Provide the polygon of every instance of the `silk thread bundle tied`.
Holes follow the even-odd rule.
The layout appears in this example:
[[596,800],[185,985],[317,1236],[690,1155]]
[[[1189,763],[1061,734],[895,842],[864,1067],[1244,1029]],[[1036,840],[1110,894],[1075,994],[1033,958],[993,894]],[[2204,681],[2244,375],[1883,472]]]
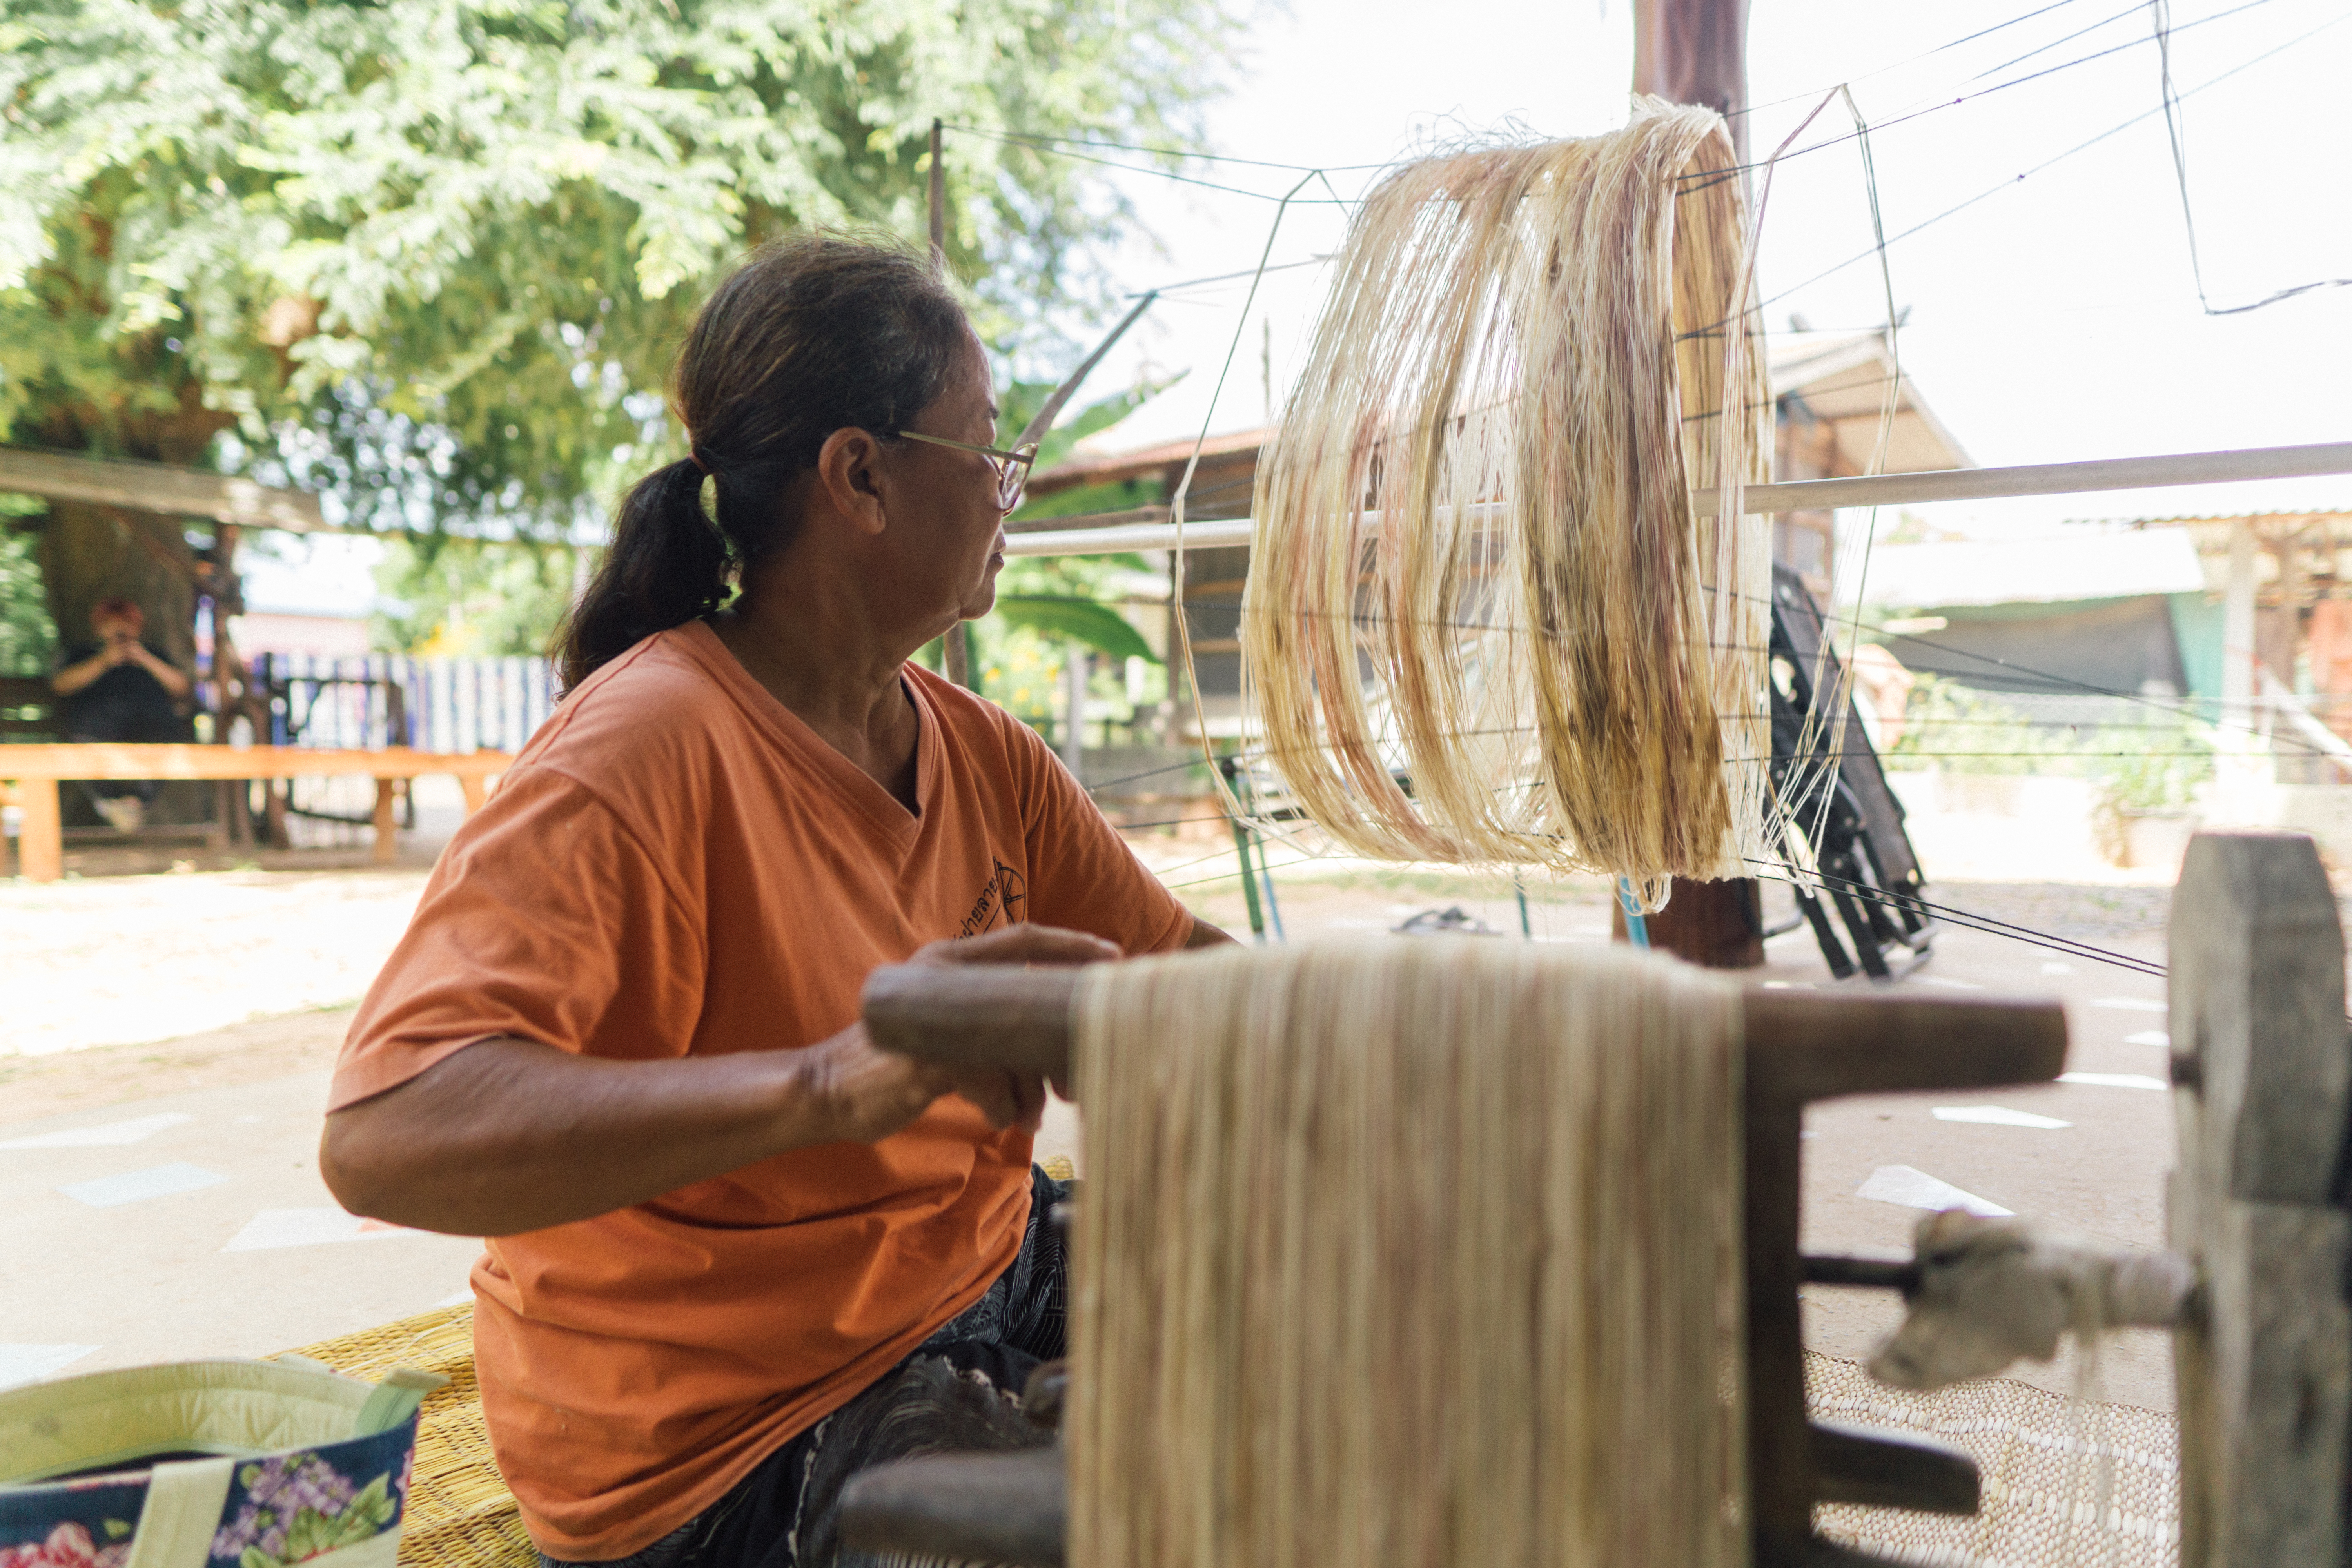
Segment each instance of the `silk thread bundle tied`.
[[1441,1568],[1469,1563],[1727,1568],[1748,1563],[1741,1271],[1741,1015],[1738,991],[1702,971],[1628,950],[1478,942],[1389,942],[1194,953],[1089,969],[1073,1007],[1073,1065],[1085,1118],[1087,1191],[1076,1206],[1071,1384],[1066,1421],[1072,1568]]
[[[1771,855],[1766,673],[1771,587],[1768,524],[1739,513],[1741,488],[1769,479],[1770,402],[1755,328],[1747,202],[1728,134],[1714,111],[1644,99],[1626,129],[1600,138],[1464,151],[1404,165],[1372,190],[1354,219],[1303,372],[1259,469],[1252,562],[1240,629],[1247,690],[1275,768],[1310,818],[1349,850],[1375,858],[1548,867],[1630,876],[1654,909],[1673,876],[1725,879]],[[1695,489],[1723,490],[1721,520],[1694,505]]]

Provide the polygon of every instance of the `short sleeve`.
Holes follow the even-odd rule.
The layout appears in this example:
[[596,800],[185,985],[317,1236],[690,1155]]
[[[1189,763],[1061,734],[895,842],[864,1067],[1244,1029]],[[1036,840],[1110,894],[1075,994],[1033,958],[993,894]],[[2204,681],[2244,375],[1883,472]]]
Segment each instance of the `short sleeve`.
[[1028,727],[1011,721],[1023,783],[1024,827],[1032,869],[1028,919],[1037,922],[1087,931],[1114,941],[1130,956],[1180,948],[1191,934],[1191,913],[1145,867],[1055,753]]
[[527,767],[515,771],[452,842],[429,881],[406,932],[362,1003],[335,1069],[329,1108],[336,1110],[396,1087],[466,1045],[501,1036],[539,1041],[570,1052],[624,1059],[656,1059],[687,1055],[701,1008],[705,955],[700,926],[686,910],[679,881],[660,854],[586,787],[556,769]]

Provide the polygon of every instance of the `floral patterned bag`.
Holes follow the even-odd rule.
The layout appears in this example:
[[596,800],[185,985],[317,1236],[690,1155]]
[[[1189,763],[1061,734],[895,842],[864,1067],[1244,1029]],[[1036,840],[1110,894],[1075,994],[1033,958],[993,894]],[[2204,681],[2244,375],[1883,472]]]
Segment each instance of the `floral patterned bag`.
[[297,1358],[280,1362],[202,1362],[123,1369],[0,1392],[0,1568],[394,1568],[413,1463],[418,1404],[446,1379],[403,1367],[372,1386]]

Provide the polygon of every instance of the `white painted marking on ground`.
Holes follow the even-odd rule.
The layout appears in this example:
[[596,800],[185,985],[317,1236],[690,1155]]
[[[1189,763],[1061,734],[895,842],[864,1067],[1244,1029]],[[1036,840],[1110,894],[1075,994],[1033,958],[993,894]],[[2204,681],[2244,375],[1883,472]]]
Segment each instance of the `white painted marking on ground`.
[[160,1131],[194,1120],[186,1113],[163,1113],[84,1128],[66,1130],[0,1142],[0,1151],[130,1146],[141,1142]]
[[74,1362],[96,1352],[100,1347],[94,1345],[64,1344],[0,1343],[0,1389],[35,1382],[53,1375]]
[[2077,972],[2073,965],[2061,962],[2051,961],[2042,963],[2040,967],[2040,972],[2044,974],[2070,974]]
[[57,1191],[93,1207],[110,1207],[200,1189],[226,1182],[226,1177],[190,1163],[175,1163],[62,1186]]
[[1969,1106],[1965,1107],[1935,1107],[1930,1113],[1939,1121],[2045,1130],[2059,1130],[2073,1127],[2073,1122],[1996,1106]]
[[2090,1005],[2101,1009],[2165,1013],[2168,1011],[2168,1003],[2159,1000],[2126,997],[2110,997],[2093,1000]]
[[2093,1086],[2166,1091],[2170,1086],[2162,1079],[2145,1075],[2070,1071],[2060,1075],[2059,1082]]
[[2169,1047],[2169,1034],[2163,1030],[2143,1030],[2127,1035],[2125,1038],[2125,1043],[2143,1046]]
[[225,1252],[268,1249],[416,1235],[418,1231],[353,1215],[334,1206],[261,1210],[221,1249]]
[[1895,1165],[1877,1168],[1856,1191],[1856,1196],[1897,1205],[1938,1211],[1958,1208],[1985,1217],[2010,1217],[2014,1212],[1909,1166]]
[[1919,975],[1915,977],[1917,983],[1949,989],[1971,991],[1984,989],[1983,985],[1947,977],[1929,975]]

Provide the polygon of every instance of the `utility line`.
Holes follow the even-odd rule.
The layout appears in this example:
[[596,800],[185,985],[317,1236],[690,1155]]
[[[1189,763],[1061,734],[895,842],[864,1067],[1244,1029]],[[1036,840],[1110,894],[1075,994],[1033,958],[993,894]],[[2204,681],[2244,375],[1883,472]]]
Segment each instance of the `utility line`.
[[[1867,80],[1943,53],[2078,2],[2074,0],[2055,0],[2049,4],[1922,52],[1880,67],[1847,79],[1843,85]],[[1795,102],[1809,102],[1819,99],[1840,84],[1832,82],[1795,95],[1744,108],[1725,117],[1732,120]]]
[[976,134],[994,140],[1055,151],[1072,147],[1116,150],[1181,159],[1264,168],[1291,173],[1356,172],[1387,167],[1389,163],[1330,165],[1303,165],[1181,149],[1139,145],[1097,138],[1077,139],[948,122],[943,129]]
[[[1888,238],[1890,247],[2000,193],[2164,111],[2161,106],[2140,112],[2086,140]],[[2209,89],[2352,19],[2349,11],[2239,64],[2177,96],[2179,101]],[[1832,266],[1751,307],[1759,310],[1784,300],[1822,280],[1878,254],[1875,247]]]
[[[1972,93],[1963,93],[1865,126],[1859,130],[1812,143],[1780,156],[1780,163],[1843,143],[1874,131],[1882,131],[2051,76],[2146,44],[2151,39],[2137,38],[1998,83]],[[1762,168],[1762,162],[1687,172],[1677,178],[1683,182],[1704,182],[1698,188],[1733,175]],[[2190,22],[2173,31],[2179,32],[2271,4],[2273,0],[2242,0],[2241,4]]]
[[2188,184],[2183,120],[2172,76],[2170,38],[2177,30],[2170,26],[2168,0],[2148,0],[2159,54],[2162,104],[2179,195],[2194,281],[2201,309],[2209,318],[2251,312],[2319,289],[2352,286],[2352,278],[2324,279],[2276,290],[2265,297],[2247,304],[2216,309],[2210,302],[2202,272],[2196,223]]

